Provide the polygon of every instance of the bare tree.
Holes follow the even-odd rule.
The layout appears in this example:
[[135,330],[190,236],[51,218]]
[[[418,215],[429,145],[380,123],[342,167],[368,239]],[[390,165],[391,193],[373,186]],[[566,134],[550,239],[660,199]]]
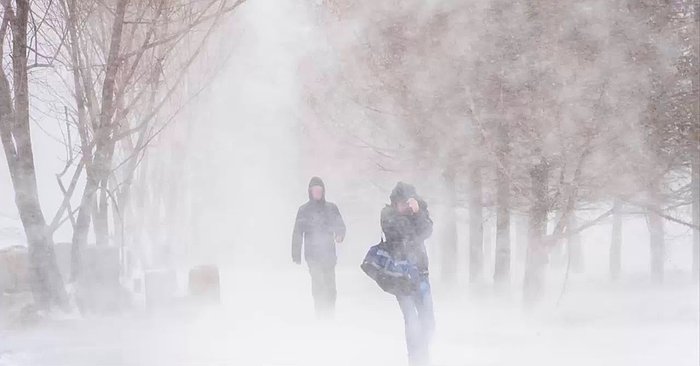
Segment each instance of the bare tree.
[[[663,257],[663,221],[670,221],[696,229],[682,210],[691,203],[691,157],[697,155],[696,89],[687,87],[699,64],[686,55],[673,72],[673,63],[657,47],[661,38],[686,47],[678,54],[695,55],[691,43],[698,31],[686,20],[695,17],[691,11],[674,11],[675,4],[630,0],[608,4],[608,11],[572,16],[577,10],[549,0],[514,4],[501,1],[476,2],[470,5],[405,2],[400,6],[377,4],[368,11],[337,0],[322,3],[329,15],[322,18],[321,25],[339,33],[336,22],[351,19],[365,25],[352,41],[330,42],[343,57],[341,65],[325,73],[337,76],[310,93],[334,96],[312,106],[316,109],[344,110],[334,116],[330,129],[342,126],[342,133],[365,134],[376,141],[402,141],[389,149],[406,160],[396,161],[394,166],[417,170],[426,176],[454,176],[456,195],[447,195],[458,206],[468,205],[472,218],[479,218],[478,210],[495,207],[497,228],[495,282],[508,278],[510,259],[509,218],[513,212],[528,214],[530,224],[525,289],[534,298],[539,297],[552,250],[563,253],[566,242],[572,270],[583,271],[584,244],[578,234],[614,213],[618,221],[619,210],[608,208],[616,200],[644,208],[649,212],[655,257]],[[478,273],[483,244],[481,222],[470,221],[471,272]],[[618,269],[619,244],[611,244],[611,273]],[[609,35],[587,30],[598,24],[609,24]],[[481,184],[473,184],[474,166],[484,170]],[[590,221],[579,220],[582,212],[598,212],[602,215]],[[357,115],[357,109],[371,110],[359,118],[343,119],[342,114]],[[670,15],[687,23],[674,30]],[[444,266],[452,269],[448,254],[442,253]],[[387,152],[377,144],[369,144],[380,153]],[[687,179],[681,190],[671,187]],[[651,42],[647,34],[655,34],[657,41]],[[468,202],[458,200],[465,193]]]
[[[10,77],[3,66],[0,71],[0,135],[15,192],[15,200],[28,242],[31,265],[31,280],[35,303],[42,308],[47,308],[54,304],[67,306],[67,299],[62,280],[55,259],[53,248],[53,230],[47,223],[42,210],[38,192],[32,141],[30,131],[29,98],[29,85],[28,81],[29,61],[28,27],[31,2],[27,0],[3,0],[2,4],[3,10],[3,19],[0,28],[0,57],[6,48],[5,42],[9,37],[12,41],[7,45],[12,60]],[[37,34],[32,35],[39,38]]]
[[[173,2],[159,1],[154,2],[117,0],[112,8],[98,2],[78,2],[74,0],[62,0],[60,10],[67,21],[68,37],[64,62],[72,67],[72,81],[69,87],[74,91],[75,107],[72,112],[79,137],[81,160],[85,165],[87,178],[78,210],[73,236],[73,277],[77,279],[81,266],[81,253],[86,245],[91,222],[94,229],[98,245],[108,245],[110,236],[109,212],[112,211],[113,227],[120,241],[124,239],[120,233],[130,219],[128,215],[134,212],[129,206],[131,187],[139,164],[143,158],[147,148],[172,121],[195,92],[188,91],[189,95],[183,93],[182,82],[188,71],[207,45],[207,41],[223,17],[240,6],[245,1],[213,0],[204,2],[184,1]],[[184,44],[192,32],[202,31],[193,44]],[[107,19],[110,27],[102,27]]]

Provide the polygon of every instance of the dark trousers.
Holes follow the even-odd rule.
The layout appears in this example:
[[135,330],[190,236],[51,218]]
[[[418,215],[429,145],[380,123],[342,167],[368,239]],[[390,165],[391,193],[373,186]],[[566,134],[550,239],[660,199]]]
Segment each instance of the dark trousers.
[[309,268],[312,284],[312,294],[314,299],[315,311],[317,318],[332,318],[334,314],[337,294],[336,288],[335,271],[335,265],[309,264]]

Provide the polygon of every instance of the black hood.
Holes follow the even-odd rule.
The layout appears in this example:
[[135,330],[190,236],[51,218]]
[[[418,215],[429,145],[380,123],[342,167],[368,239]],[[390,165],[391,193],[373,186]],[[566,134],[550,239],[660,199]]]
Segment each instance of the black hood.
[[390,198],[392,205],[396,204],[398,202],[404,202],[410,198],[417,198],[417,195],[415,187],[409,184],[399,181],[391,193]]
[[321,201],[325,201],[325,196],[326,190],[325,185],[322,179],[318,177],[312,177],[309,183],[308,189],[308,193],[309,199],[311,202],[313,199],[311,195],[311,187],[315,186],[319,186],[323,188],[323,195]]

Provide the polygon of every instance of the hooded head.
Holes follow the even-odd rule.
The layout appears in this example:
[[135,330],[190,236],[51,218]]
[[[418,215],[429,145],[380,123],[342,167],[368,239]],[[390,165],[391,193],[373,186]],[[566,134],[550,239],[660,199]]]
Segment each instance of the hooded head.
[[399,203],[404,203],[410,198],[417,198],[417,195],[415,187],[409,184],[402,182],[398,182],[394,189],[392,191],[390,195],[391,204],[395,206]]
[[[325,201],[325,185],[321,178],[317,177],[313,177],[310,181],[308,189],[309,199],[311,201],[318,201],[322,202]],[[314,193],[314,191],[320,191],[320,197],[318,193]]]

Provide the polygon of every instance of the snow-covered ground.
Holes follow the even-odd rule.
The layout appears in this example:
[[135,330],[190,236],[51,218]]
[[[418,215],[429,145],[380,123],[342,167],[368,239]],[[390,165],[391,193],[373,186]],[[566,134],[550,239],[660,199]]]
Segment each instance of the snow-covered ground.
[[[402,316],[394,300],[374,287],[373,283],[357,270],[350,268],[340,270],[338,275],[339,301],[335,322],[318,322],[313,318],[308,276],[303,267],[256,272],[252,270],[225,272],[222,277],[223,305],[214,308],[184,309],[149,317],[139,312],[125,316],[55,321],[27,329],[0,329],[0,366],[115,365],[226,365],[325,366],[329,365],[384,366],[405,364]],[[551,296],[536,311],[524,312],[520,306],[517,290],[507,295],[494,293],[490,286],[469,289],[461,286],[449,289],[436,284],[434,290],[438,327],[433,353],[434,365],[531,365],[640,366],[651,365],[697,366],[699,361],[700,323],[697,286],[670,277],[664,287],[649,286],[644,278],[613,285],[603,281],[578,281],[573,277],[558,307],[559,287],[551,283]]]

